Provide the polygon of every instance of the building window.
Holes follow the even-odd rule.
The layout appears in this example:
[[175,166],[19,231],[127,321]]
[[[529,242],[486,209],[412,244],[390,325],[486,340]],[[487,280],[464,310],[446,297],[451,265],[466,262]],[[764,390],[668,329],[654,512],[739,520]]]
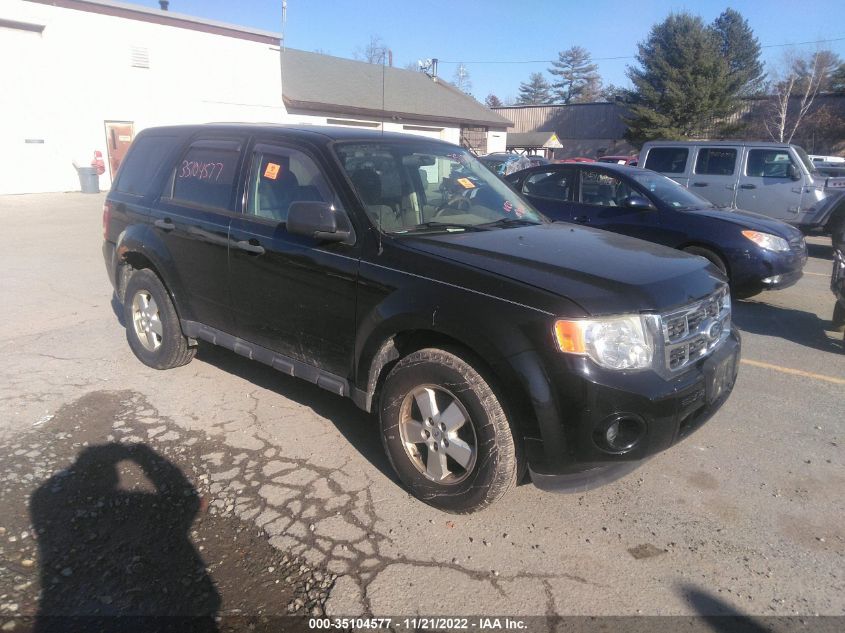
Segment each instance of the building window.
[[483,155],[487,153],[487,136],[488,128],[477,126],[461,126],[461,137],[460,142],[461,146],[467,149],[477,155]]

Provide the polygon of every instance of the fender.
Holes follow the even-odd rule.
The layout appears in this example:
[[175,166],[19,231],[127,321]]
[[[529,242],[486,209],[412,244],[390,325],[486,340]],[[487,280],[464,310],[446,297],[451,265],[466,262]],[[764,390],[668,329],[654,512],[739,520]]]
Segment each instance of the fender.
[[[150,225],[134,224],[126,227],[117,238],[116,249],[116,259],[118,264],[126,263],[134,254],[138,254],[150,261],[173,299],[178,314],[182,320],[192,320],[193,318],[182,282],[168,250],[156,232]],[[120,269],[117,265],[115,272],[117,277],[120,273]],[[121,282],[118,276],[116,283]]]

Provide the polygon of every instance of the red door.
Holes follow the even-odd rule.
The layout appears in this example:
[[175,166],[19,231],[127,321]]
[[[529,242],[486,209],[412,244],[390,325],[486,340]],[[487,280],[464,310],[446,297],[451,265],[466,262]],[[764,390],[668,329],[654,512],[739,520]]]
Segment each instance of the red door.
[[112,122],[106,121],[105,125],[107,140],[107,149],[111,179],[113,180],[122,161],[134,137],[134,124],[131,122]]

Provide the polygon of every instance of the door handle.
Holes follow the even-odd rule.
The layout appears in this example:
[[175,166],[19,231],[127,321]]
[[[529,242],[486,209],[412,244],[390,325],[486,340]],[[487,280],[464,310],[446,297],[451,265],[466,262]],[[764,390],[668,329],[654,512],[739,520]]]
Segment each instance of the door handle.
[[240,249],[256,255],[260,255],[265,253],[265,249],[255,240],[244,240],[236,242],[236,246]]
[[171,231],[176,228],[174,223],[168,217],[164,219],[159,219],[154,222],[154,226],[161,229],[165,231]]
[[704,187],[708,186],[708,183],[704,182],[695,182],[694,181],[693,186],[698,187]]
[[745,189],[756,189],[756,185],[748,183],[744,184],[742,184],[741,183],[740,188]]
[[574,221],[580,223],[588,223],[590,220],[589,216],[585,215],[580,215],[582,216],[577,216],[573,218]]

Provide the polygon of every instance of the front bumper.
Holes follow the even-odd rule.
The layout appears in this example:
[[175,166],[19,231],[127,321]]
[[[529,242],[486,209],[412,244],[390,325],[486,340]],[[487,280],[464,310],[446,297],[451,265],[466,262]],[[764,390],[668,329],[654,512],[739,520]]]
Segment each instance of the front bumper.
[[731,286],[735,292],[783,289],[791,286],[797,283],[803,275],[803,269],[807,259],[807,250],[802,238],[790,244],[792,250],[783,252],[766,251],[762,249],[747,249],[731,258]]
[[[560,442],[550,441],[547,436],[541,444],[528,447],[529,467],[532,480],[541,489],[563,491],[582,491],[605,484],[634,470],[648,458],[670,447],[691,434],[709,420],[727,400],[734,386],[741,350],[741,341],[737,329],[733,329],[720,347],[672,380],[665,380],[652,371],[625,373],[597,370],[595,365],[561,369],[556,378],[561,411],[570,412],[562,422],[564,432]],[[641,437],[629,450],[611,452],[597,440],[608,421],[621,417],[641,420],[644,426]],[[585,359],[577,359],[583,363],[591,363]]]

